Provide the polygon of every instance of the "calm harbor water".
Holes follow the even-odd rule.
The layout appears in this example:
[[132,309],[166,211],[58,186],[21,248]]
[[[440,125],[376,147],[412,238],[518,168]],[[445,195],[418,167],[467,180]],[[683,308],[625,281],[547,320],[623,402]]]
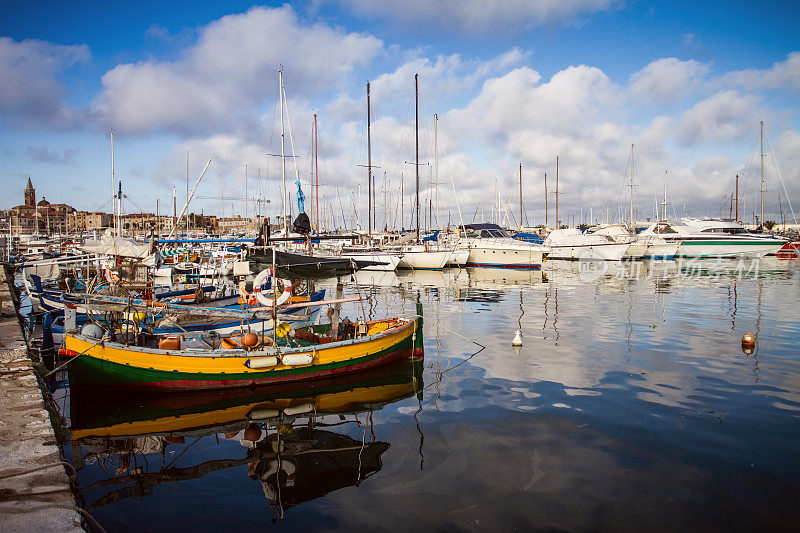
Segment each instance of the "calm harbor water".
[[[587,275],[574,263],[548,262],[541,273],[479,268],[439,272],[361,273],[345,286],[345,295],[370,294],[367,304],[349,304],[345,312],[351,319],[415,313],[416,301],[423,303],[425,359],[345,381],[324,383],[316,387],[136,398],[84,397],[60,393],[74,441],[64,449],[74,466],[85,508],[109,531],[228,530],[271,529],[312,531],[407,530],[713,530],[796,529],[800,489],[800,263],[767,258],[756,265],[709,261],[687,266],[673,262],[612,265],[603,274]],[[747,330],[759,336],[755,353],[742,353],[741,338]],[[515,350],[510,343],[516,330],[522,330],[525,345]],[[334,281],[322,283],[332,293]]]

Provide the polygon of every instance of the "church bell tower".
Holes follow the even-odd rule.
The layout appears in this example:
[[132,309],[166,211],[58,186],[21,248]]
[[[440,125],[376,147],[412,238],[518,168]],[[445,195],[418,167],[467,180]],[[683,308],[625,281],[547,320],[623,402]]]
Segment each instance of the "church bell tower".
[[24,193],[25,199],[25,205],[31,207],[36,207],[36,195],[35,190],[32,185],[30,177],[28,179],[27,186]]

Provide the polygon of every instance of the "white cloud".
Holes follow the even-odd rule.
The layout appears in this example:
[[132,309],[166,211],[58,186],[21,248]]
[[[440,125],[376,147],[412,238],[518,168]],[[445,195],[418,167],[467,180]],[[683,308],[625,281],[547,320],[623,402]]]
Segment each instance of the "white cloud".
[[758,122],[757,116],[759,99],[752,95],[742,95],[735,91],[721,91],[706,99],[699,102],[681,115],[680,125],[676,134],[677,138],[682,144],[690,146],[697,143],[718,142],[724,142],[743,138]]
[[7,37],[0,37],[0,116],[11,121],[17,121],[24,127],[29,127],[31,122],[40,125],[55,126],[68,120],[71,113],[64,103],[63,87],[57,76],[77,63],[88,61],[90,54],[87,45],[64,46],[36,40],[15,41]]
[[382,48],[381,41],[371,36],[345,32],[322,24],[304,25],[289,6],[273,9],[257,7],[242,14],[225,16],[202,29],[196,44],[188,49],[174,62],[147,61],[119,65],[102,76],[103,90],[94,105],[104,115],[109,127],[137,134],[156,132],[176,132],[186,134],[232,131],[250,119],[265,102],[274,102],[277,91],[277,69],[283,64],[291,94],[315,94],[339,86],[353,69],[370,61]]
[[630,93],[637,100],[649,103],[668,103],[679,99],[693,93],[702,79],[709,72],[709,66],[693,60],[683,61],[673,57],[659,59],[652,62],[642,69],[632,75],[630,79]]
[[462,131],[482,131],[501,139],[509,131],[527,130],[579,132],[584,126],[602,116],[603,111],[615,106],[620,90],[597,68],[581,65],[567,68],[555,74],[548,82],[540,84],[541,76],[538,72],[528,67],[520,67],[505,75],[487,80],[478,96],[473,99],[466,108],[448,113],[448,119],[453,120]]
[[784,61],[774,63],[770,69],[749,69],[731,72],[723,76],[719,82],[724,86],[740,86],[751,90],[764,89],[780,89],[785,88],[795,91],[800,91],[800,52],[791,52]]
[[530,57],[528,53],[517,48],[513,48],[499,56],[485,60],[464,57],[458,54],[446,56],[439,55],[432,58],[418,56],[410,58],[393,71],[377,76],[371,84],[375,105],[392,108],[404,111],[414,87],[414,75],[419,74],[421,104],[433,113],[441,106],[452,106],[454,101],[472,93],[487,77],[505,74],[508,70],[525,62]]
[[478,33],[515,33],[522,30],[549,24],[566,24],[574,21],[582,16],[615,8],[623,4],[622,0],[497,0],[490,2],[483,0],[408,0],[401,2],[390,0],[344,0],[341,5],[347,6],[358,15],[385,19],[394,24],[398,23],[409,26],[434,26],[442,31],[449,32],[454,30],[471,34]]

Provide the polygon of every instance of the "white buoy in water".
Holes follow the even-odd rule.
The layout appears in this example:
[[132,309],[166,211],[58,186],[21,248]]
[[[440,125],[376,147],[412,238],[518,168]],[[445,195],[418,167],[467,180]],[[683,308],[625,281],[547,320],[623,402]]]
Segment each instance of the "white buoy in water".
[[522,341],[522,335],[520,330],[516,330],[514,338],[512,341],[512,346],[522,346],[523,342]]

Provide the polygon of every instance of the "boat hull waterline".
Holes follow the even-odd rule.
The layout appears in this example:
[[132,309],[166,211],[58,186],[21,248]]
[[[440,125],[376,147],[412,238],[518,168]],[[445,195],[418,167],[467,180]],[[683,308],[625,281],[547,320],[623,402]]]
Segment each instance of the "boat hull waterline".
[[367,339],[348,340],[283,350],[280,355],[295,354],[312,356],[312,363],[300,366],[288,366],[280,362],[275,366],[266,368],[249,368],[250,361],[276,355],[268,352],[248,352],[244,350],[182,350],[172,351],[135,347],[109,342],[101,344],[95,339],[72,333],[66,335],[66,349],[71,353],[82,354],[70,363],[70,378],[75,380],[75,385],[94,388],[169,390],[175,391],[249,386],[326,378],[370,369],[405,358],[422,356],[421,333],[416,332],[418,320],[409,320]]

